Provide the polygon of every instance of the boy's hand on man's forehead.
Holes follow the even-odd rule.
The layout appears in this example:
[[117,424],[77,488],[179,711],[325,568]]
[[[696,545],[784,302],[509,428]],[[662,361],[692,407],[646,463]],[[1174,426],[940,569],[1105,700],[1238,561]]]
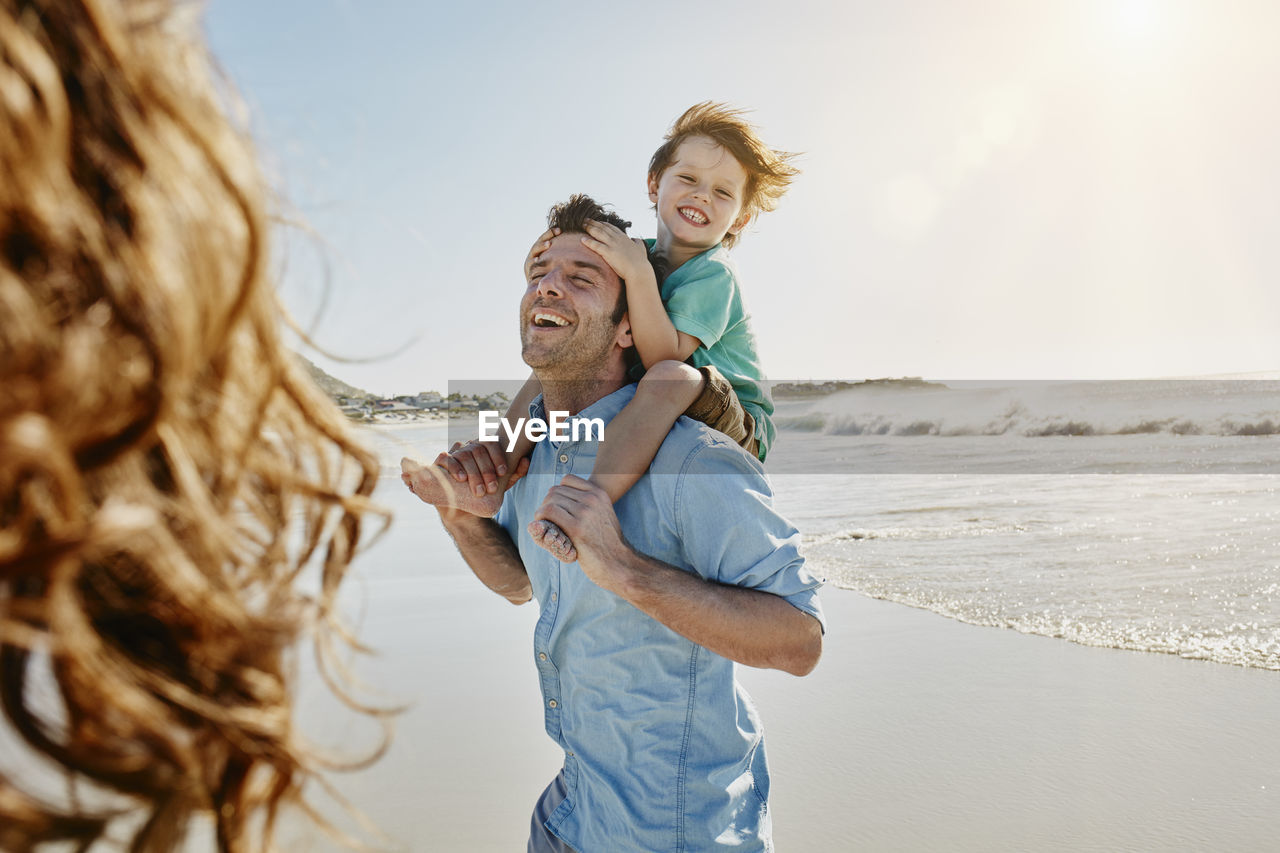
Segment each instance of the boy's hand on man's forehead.
[[583,245],[600,256],[630,287],[634,282],[638,282],[652,276],[652,268],[648,259],[647,248],[643,240],[630,238],[625,232],[613,225],[605,222],[593,221],[586,224],[587,234],[582,237]]
[[549,228],[539,236],[530,249],[523,265],[525,281],[528,282],[534,265],[540,255],[549,249],[555,237],[560,235],[560,228]]

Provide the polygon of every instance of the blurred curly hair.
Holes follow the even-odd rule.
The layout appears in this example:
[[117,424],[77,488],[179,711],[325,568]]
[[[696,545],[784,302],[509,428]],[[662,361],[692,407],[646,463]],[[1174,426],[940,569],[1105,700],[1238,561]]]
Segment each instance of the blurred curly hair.
[[[207,816],[223,852],[266,848],[280,805],[301,803],[300,788],[319,768],[294,728],[290,685],[297,641],[314,630],[317,643],[335,634],[334,592],[357,548],[379,466],[281,342],[281,312],[267,274],[267,193],[245,131],[230,118],[235,102],[182,10],[167,0],[0,0],[0,701],[9,730],[0,724],[0,850],[23,851],[62,841],[80,849],[124,826],[132,851],[174,850],[194,817]],[[41,786],[34,764],[65,788]],[[24,743],[28,766],[16,757],[14,740]]]

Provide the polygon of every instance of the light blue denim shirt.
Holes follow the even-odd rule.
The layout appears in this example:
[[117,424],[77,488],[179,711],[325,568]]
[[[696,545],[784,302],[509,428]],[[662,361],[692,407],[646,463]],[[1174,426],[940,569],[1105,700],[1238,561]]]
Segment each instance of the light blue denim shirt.
[[[541,612],[535,628],[533,653],[540,680],[546,731],[563,749],[567,797],[546,825],[579,853],[630,851],[772,850],[768,804],[769,778],[759,715],[736,678],[736,664],[693,643],[587,579],[577,564],[563,564],[533,543],[525,530],[549,488],[569,473],[587,478],[595,462],[595,440],[538,443],[527,476],[508,492],[497,519],[517,544]],[[770,485],[760,464],[722,434],[682,417],[664,442],[648,473],[615,505],[623,533],[637,551],[713,581],[769,591],[822,621],[817,591],[822,582],[809,573],[799,551],[800,533],[773,509]],[[630,384],[580,412],[578,418],[600,418],[607,424],[635,394]],[[531,406],[531,414],[546,419],[541,397]]]

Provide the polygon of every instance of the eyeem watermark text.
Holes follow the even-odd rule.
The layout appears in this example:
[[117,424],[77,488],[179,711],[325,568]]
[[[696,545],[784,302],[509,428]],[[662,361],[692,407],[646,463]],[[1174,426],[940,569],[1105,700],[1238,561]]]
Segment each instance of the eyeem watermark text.
[[599,418],[578,418],[571,420],[569,411],[551,411],[549,421],[534,417],[517,419],[513,425],[497,411],[483,410],[479,412],[479,441],[496,442],[500,440],[499,427],[507,438],[507,452],[513,451],[521,431],[531,441],[536,443],[549,438],[553,442],[576,441],[587,439],[604,440],[604,421]]

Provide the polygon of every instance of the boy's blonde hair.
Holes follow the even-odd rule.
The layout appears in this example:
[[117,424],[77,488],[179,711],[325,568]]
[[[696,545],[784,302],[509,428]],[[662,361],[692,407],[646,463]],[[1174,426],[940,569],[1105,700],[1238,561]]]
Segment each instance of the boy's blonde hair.
[[[743,119],[744,112],[722,103],[706,101],[691,106],[674,123],[666,135],[664,144],[655,151],[649,165],[649,176],[656,181],[673,162],[679,145],[687,139],[700,136],[709,138],[730,152],[748,174],[741,210],[753,217],[757,212],[773,210],[799,170],[790,163],[798,154],[772,149],[760,139],[754,127]],[[740,235],[727,233],[722,240],[724,246],[731,247]]]

